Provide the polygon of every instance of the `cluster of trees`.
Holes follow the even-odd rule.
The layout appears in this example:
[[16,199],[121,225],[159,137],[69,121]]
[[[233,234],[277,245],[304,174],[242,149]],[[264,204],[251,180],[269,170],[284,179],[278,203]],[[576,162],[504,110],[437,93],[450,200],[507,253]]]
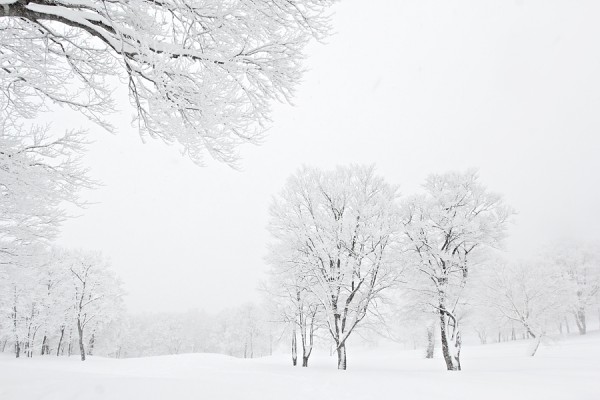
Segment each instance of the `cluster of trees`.
[[[65,205],[86,206],[79,196],[82,189],[95,187],[95,183],[80,162],[87,144],[84,131],[70,131],[58,136],[51,134],[48,127],[16,125],[6,118],[0,125],[0,252],[0,343],[3,351],[12,347],[16,356],[40,354],[70,354],[76,351],[85,359],[86,349],[93,352],[95,332],[100,329],[117,304],[120,291],[118,281],[108,270],[106,262],[97,254],[61,250],[53,247],[53,241],[66,217]],[[74,341],[78,341],[77,349],[73,349]]]
[[60,355],[80,354],[81,360],[85,360],[86,354],[93,354],[97,337],[110,322],[122,314],[122,292],[120,283],[100,253],[64,250],[55,248],[50,251],[37,253],[28,267],[13,265],[5,267],[0,282],[0,339],[3,352],[9,347],[13,349],[16,357],[51,354]]
[[243,358],[253,358],[271,355],[278,340],[277,333],[280,329],[272,323],[264,308],[251,303],[247,303],[238,307],[224,310],[216,314],[210,314],[202,311],[192,310],[185,312],[167,312],[123,315],[104,331],[104,335],[98,343],[98,350],[104,355],[115,357],[138,357],[187,353],[218,353]]
[[587,333],[587,316],[596,305],[600,312],[600,252],[598,247],[565,241],[561,243],[556,243],[531,261],[511,262],[497,260],[482,270],[481,276],[477,278],[480,290],[473,294],[477,302],[474,319],[478,325],[477,330],[481,343],[487,342],[489,332],[485,327],[496,327],[502,337],[501,329],[509,327],[511,339],[516,338],[516,329],[520,329],[525,337],[536,339],[531,355],[534,355],[542,338],[553,332],[570,332],[569,320],[574,321],[577,331],[583,335]]
[[544,262],[508,264],[500,259],[502,243],[513,211],[498,194],[491,192],[481,183],[475,170],[428,176],[420,194],[400,198],[397,188],[376,175],[373,168],[353,165],[329,171],[303,167],[289,179],[281,193],[273,201],[269,226],[272,237],[268,259],[272,267],[267,289],[277,320],[290,325],[292,360],[296,365],[299,334],[304,367],[312,351],[315,332],[320,329],[328,333],[338,354],[338,369],[347,368],[346,343],[352,332],[364,325],[363,321],[375,321],[386,336],[406,339],[407,332],[418,330],[427,341],[427,357],[433,357],[436,335],[439,340],[444,361],[448,370],[461,370],[460,352],[463,340],[463,324],[475,329],[483,342],[487,340],[486,327],[517,327],[528,337],[540,339],[554,327],[560,327],[568,312],[574,316],[581,334],[586,332],[586,309],[597,303],[600,284],[600,260],[591,249],[568,247],[568,251],[555,250],[555,254],[548,254]]

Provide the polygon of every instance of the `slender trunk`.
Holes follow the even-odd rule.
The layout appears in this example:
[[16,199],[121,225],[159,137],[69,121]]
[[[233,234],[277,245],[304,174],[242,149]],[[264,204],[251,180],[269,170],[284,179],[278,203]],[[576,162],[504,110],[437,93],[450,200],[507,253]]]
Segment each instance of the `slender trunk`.
[[93,351],[95,342],[95,333],[92,333],[89,343],[88,348],[88,355],[93,355]]
[[20,348],[18,332],[17,325],[17,316],[16,295],[16,287],[15,289],[15,302],[13,308],[13,326],[14,330],[15,350],[16,358],[20,358]]
[[568,320],[569,319],[565,316],[564,320],[567,333],[568,335],[570,332],[570,328]]
[[586,333],[586,318],[585,311],[583,308],[579,308],[574,314],[575,319],[578,330],[580,335],[585,335]]
[[292,358],[293,366],[296,366],[297,364],[297,347],[296,330],[294,329],[292,333],[292,340],[291,344]]
[[442,351],[445,362],[448,370],[453,371],[461,371],[460,360],[461,341],[460,332],[458,329],[458,322],[449,315],[442,305],[440,307],[440,327]]
[[41,349],[41,355],[49,354],[49,346],[48,342],[47,335],[44,335],[42,344]]
[[[534,346],[530,355],[530,356],[534,357],[539,347],[541,340],[542,336],[541,334],[537,336]],[[535,336],[534,337],[535,339]]]
[[347,357],[345,345],[345,341],[337,346],[338,367],[339,370],[346,370],[347,368]]
[[250,337],[250,358],[253,358],[254,353],[253,348],[253,335],[251,332]]
[[78,317],[77,324],[79,339],[79,347],[80,351],[81,361],[85,361],[86,357],[83,339],[83,327],[81,323],[81,321]]
[[310,328],[308,334],[308,343],[303,342],[303,361],[302,366],[304,367],[308,367],[308,362],[310,355],[311,355],[314,342],[314,318],[311,322]]
[[434,329],[434,325],[430,325],[427,329],[427,341],[426,358],[431,360],[434,356],[435,342]]
[[64,337],[64,333],[65,327],[63,327],[65,326],[61,327],[61,331],[59,341],[58,343],[56,355],[59,356],[63,338]]
[[302,345],[302,366],[307,368],[308,364],[308,360],[311,354],[313,346],[314,340],[314,315],[313,315],[309,326],[307,320],[307,319],[301,321],[301,325],[300,329]]
[[33,357],[33,353],[34,347],[35,339],[37,332],[38,328],[35,328],[32,335],[30,344],[29,345],[29,355],[28,355],[30,358]]
[[69,334],[68,351],[68,356],[70,357],[72,354],[72,346],[73,338],[72,340],[73,332],[73,327],[71,326],[69,330]]

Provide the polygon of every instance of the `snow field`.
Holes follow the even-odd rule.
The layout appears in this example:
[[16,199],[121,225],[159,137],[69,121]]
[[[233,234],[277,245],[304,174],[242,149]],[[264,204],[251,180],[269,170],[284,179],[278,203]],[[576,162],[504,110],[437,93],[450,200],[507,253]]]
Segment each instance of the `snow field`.
[[600,332],[592,332],[586,336],[544,342],[535,357],[526,356],[531,342],[521,341],[494,344],[465,346],[462,354],[463,372],[446,372],[439,354],[432,361],[422,358],[423,350],[403,351],[394,346],[363,349],[348,347],[348,371],[336,371],[336,359],[318,351],[311,359],[309,368],[292,367],[287,354],[257,359],[240,359],[214,354],[190,354],[119,360],[93,357],[83,363],[75,357],[41,357],[14,359],[8,354],[0,355],[0,400],[133,399],[258,399],[348,400],[369,399],[442,399],[449,400],[490,399],[524,399],[589,400],[600,399]]

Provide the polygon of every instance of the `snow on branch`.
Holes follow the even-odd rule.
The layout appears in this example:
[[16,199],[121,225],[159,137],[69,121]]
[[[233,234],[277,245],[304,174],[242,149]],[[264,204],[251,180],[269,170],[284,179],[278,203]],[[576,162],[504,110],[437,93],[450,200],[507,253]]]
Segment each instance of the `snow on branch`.
[[232,164],[238,159],[237,149],[240,144],[259,142],[269,119],[272,100],[290,101],[302,74],[303,49],[311,38],[323,39],[329,31],[327,9],[336,0],[271,1],[267,2],[210,0],[199,3],[178,0],[152,1],[145,0],[115,1],[24,0],[4,1],[0,9],[0,107],[4,118],[15,120],[21,117],[30,118],[49,108],[47,102],[69,106],[108,129],[113,129],[106,117],[113,108],[114,75],[127,84],[130,100],[135,109],[140,132],[178,145],[194,162],[201,163],[206,151],[217,160]]

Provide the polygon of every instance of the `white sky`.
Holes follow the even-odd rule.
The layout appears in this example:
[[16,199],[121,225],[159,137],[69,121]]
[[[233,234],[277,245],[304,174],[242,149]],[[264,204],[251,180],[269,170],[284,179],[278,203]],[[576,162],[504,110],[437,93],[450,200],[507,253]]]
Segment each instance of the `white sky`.
[[[110,257],[129,294],[127,302],[131,311],[161,311],[197,308],[213,311],[259,298],[256,289],[266,267],[263,259],[268,239],[266,228],[270,198],[282,188],[286,178],[303,163],[326,168],[348,163],[376,163],[379,172],[391,182],[400,184],[404,193],[412,193],[429,173],[478,166],[482,181],[491,189],[504,194],[507,201],[519,212],[507,246],[513,257],[526,257],[548,241],[567,236],[600,240],[600,134],[600,3],[595,1],[419,1],[345,0],[335,8],[333,23],[337,33],[325,44],[310,45],[304,82],[298,89],[294,107],[275,105],[271,130],[263,146],[243,148],[242,173],[210,161],[205,168],[197,167],[166,145],[153,141],[142,144],[135,129],[130,127],[130,110],[112,119],[119,128],[119,135],[111,135],[91,125],[91,135],[96,141],[86,158],[93,176],[106,185],[84,195],[96,203],[65,224],[60,242],[69,246],[101,250]],[[56,121],[57,128],[73,121]]]

